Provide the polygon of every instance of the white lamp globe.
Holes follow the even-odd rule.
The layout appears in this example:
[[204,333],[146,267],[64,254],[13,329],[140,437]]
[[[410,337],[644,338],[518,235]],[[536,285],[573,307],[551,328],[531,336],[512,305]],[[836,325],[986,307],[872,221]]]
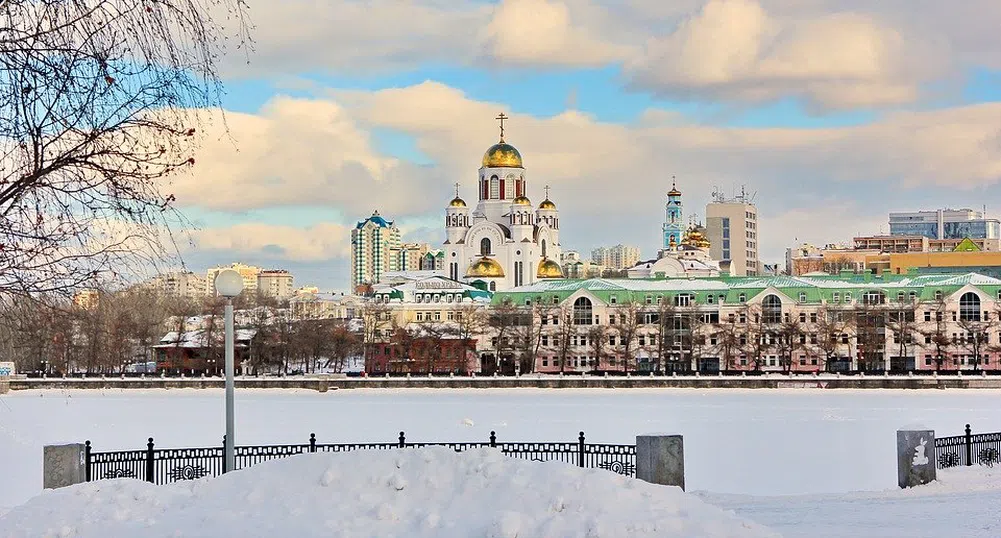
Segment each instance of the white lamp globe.
[[225,297],[230,298],[238,296],[243,289],[243,278],[238,271],[227,269],[218,273],[215,279],[215,287],[218,293]]

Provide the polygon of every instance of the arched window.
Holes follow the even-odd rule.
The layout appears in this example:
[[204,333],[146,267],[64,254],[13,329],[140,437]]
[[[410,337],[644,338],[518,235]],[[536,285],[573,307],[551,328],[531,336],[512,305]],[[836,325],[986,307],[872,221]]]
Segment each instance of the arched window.
[[489,238],[482,238],[480,244],[480,254],[483,256],[487,256],[491,254],[491,243]]
[[507,175],[505,183],[505,193],[504,198],[509,199],[515,198],[516,194],[516,180],[514,175]]
[[541,242],[542,257],[545,258],[547,257],[547,245],[545,240],[544,238]]
[[491,281],[489,284],[489,291],[494,292],[496,291],[496,283],[495,281]]
[[763,323],[781,323],[782,319],[782,307],[781,300],[776,295],[772,294],[765,297],[762,304]]
[[575,325],[591,325],[593,321],[593,311],[591,301],[585,297],[579,297],[575,302],[573,306],[574,322]]
[[863,299],[863,304],[870,305],[874,305],[885,304],[886,300],[885,294],[881,291],[875,290],[864,292],[862,299]]
[[490,180],[490,192],[489,199],[500,199],[500,184],[499,180],[497,176],[492,176]]
[[959,317],[961,321],[981,321],[981,302],[977,294],[971,292],[967,292],[960,297]]

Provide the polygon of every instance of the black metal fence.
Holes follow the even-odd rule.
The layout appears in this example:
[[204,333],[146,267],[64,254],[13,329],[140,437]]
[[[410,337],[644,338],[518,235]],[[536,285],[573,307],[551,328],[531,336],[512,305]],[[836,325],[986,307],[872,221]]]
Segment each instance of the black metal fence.
[[[585,442],[584,432],[580,432],[576,442],[498,442],[492,430],[488,442],[443,442],[415,443],[407,442],[404,432],[400,432],[396,443],[355,443],[327,444],[317,443],[315,434],[310,434],[309,443],[283,445],[235,446],[236,468],[242,469],[265,461],[307,453],[326,452],[342,452],[358,450],[385,450],[434,446],[448,447],[458,452],[481,447],[497,448],[507,456],[535,461],[559,461],[583,467],[604,469],[627,476],[635,476],[636,450],[634,445],[595,444]],[[133,478],[159,484],[219,475],[225,472],[224,444],[216,447],[159,449],[155,447],[153,439],[149,437],[146,450],[94,452],[90,441],[85,443],[86,481],[117,478]]]
[[959,466],[985,465],[991,467],[1001,462],[1001,432],[993,433],[972,434],[971,426],[967,423],[964,435],[935,439],[935,455],[937,467],[941,469]]

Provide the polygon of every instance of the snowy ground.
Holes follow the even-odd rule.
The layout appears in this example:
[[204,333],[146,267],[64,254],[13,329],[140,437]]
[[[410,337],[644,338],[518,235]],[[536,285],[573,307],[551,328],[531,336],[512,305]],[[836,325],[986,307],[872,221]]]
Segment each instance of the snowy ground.
[[[871,519],[878,533],[855,536],[892,536],[879,512],[892,509],[960,524],[962,510],[929,509],[927,502],[886,494],[845,494],[855,491],[879,491],[895,488],[895,429],[918,422],[944,435],[957,435],[968,421],[976,431],[1001,431],[1001,414],[996,411],[1001,391],[751,390],[639,389],[619,390],[430,390],[342,390],[322,394],[311,391],[237,391],[237,428],[239,444],[304,442],[313,431],[321,442],[392,441],[404,429],[409,441],[484,440],[495,429],[499,440],[572,441],[582,429],[590,442],[633,443],[635,434],[662,432],[685,434],[688,489],[713,492],[709,500],[796,537],[790,528],[810,529],[810,536],[845,536],[834,531],[825,534],[824,521]],[[215,390],[103,391],[15,392],[0,398],[0,461],[7,462],[0,494],[0,507],[17,505],[40,491],[42,445],[91,439],[97,450],[140,448],[148,436],[155,436],[158,447],[219,445],[223,428],[223,391]],[[997,506],[1001,494],[994,489],[980,494],[950,493],[949,497],[975,501],[964,519],[990,529],[980,507]],[[797,495],[796,501],[810,507],[808,521],[795,522],[797,511],[784,516],[791,499],[765,496]],[[995,527],[992,534],[945,533],[960,536],[1001,536]],[[755,496],[738,498],[724,493]],[[820,498],[808,495],[834,493]]]

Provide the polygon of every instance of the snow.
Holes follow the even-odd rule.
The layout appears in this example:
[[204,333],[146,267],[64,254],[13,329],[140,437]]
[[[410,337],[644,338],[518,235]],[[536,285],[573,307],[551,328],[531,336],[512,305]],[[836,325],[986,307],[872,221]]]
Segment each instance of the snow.
[[558,462],[535,462],[507,457],[492,449],[477,449],[460,454],[443,447],[421,449],[310,454],[266,463],[217,478],[155,486],[140,481],[123,479],[84,484],[47,492],[0,518],[0,536],[12,538],[62,537],[93,538],[144,536],[290,536],[523,537],[618,537],[643,536],[699,538],[775,538],[780,535],[705,503],[675,487],[658,486],[605,471],[579,468]]
[[[635,436],[654,431],[685,436],[686,486],[717,505],[774,528],[787,536],[960,536],[997,538],[997,516],[985,508],[1001,504],[1001,493],[987,482],[971,483],[943,474],[943,483],[904,492],[896,490],[896,430],[909,423],[920,423],[940,436],[960,435],[968,422],[976,433],[1001,431],[998,390],[838,390],[804,389],[751,390],[735,389],[468,389],[340,390],[323,393],[308,390],[236,390],[237,434],[239,444],[305,443],[314,431],[319,442],[393,442],[402,429],[410,441],[486,441],[493,429],[499,441],[574,441],[582,429],[590,443],[635,443]],[[97,451],[144,448],[147,436],[154,436],[158,447],[219,446],[224,428],[224,402],[222,389],[15,391],[0,397],[0,513],[41,492],[41,454],[43,445],[91,439]],[[860,533],[835,531],[836,522],[858,522]],[[886,530],[900,518],[907,533]],[[999,484],[998,471],[991,471],[990,479]],[[970,473],[988,473],[986,468],[974,467]]]

